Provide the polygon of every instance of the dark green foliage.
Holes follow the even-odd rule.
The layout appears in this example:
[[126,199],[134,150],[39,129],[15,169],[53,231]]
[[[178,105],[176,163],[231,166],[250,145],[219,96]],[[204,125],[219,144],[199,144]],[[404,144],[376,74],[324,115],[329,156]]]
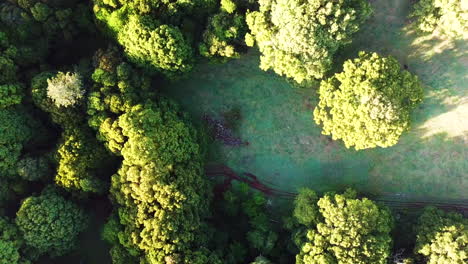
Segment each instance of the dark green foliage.
[[446,213],[434,207],[427,207],[420,217],[416,226],[417,237],[414,252],[416,254],[420,254],[426,258],[428,264],[462,264],[468,262],[468,219],[457,213],[452,212]]
[[82,209],[72,202],[65,199],[50,188],[43,191],[41,195],[29,197],[23,201],[20,208],[17,213],[16,222],[25,240],[26,244],[34,249],[39,254],[47,254],[53,257],[62,255],[68,252],[75,247],[78,234],[87,227],[89,219]]
[[203,35],[203,41],[199,46],[199,50],[201,55],[206,57],[222,59],[233,58],[238,58],[240,55],[238,49],[243,43],[243,39],[246,32],[247,24],[246,26],[244,14],[234,13],[236,7],[234,2],[223,0],[220,12],[209,18],[209,24]]
[[24,264],[29,263],[21,254],[21,249],[23,246],[24,242],[21,238],[18,228],[5,217],[0,216],[0,264]]
[[335,74],[332,78],[322,81],[319,92],[320,96],[320,101],[314,112],[314,119],[316,123],[323,126],[322,134],[331,135],[334,140],[342,139],[346,147],[353,147],[357,150],[378,147],[388,147],[396,144],[402,133],[410,127],[410,112],[422,101],[423,95],[422,85],[416,76],[401,68],[397,60],[392,57],[382,57],[375,53],[360,52],[357,59],[346,61],[343,66],[344,70],[340,73]]
[[41,180],[43,181],[48,179],[51,175],[51,171],[49,166],[47,157],[43,156],[35,157],[28,156],[22,158],[17,165],[17,174],[23,179],[30,181],[37,181]]
[[222,199],[214,199],[213,221],[211,221],[215,230],[213,237],[213,246],[224,261],[224,263],[241,263],[253,258],[261,254],[267,256],[277,253],[278,239],[278,234],[271,222],[272,217],[268,213],[270,201],[261,193],[251,190],[249,186],[245,184],[233,184],[230,189],[224,192]]
[[[296,204],[295,215],[302,216],[297,220],[302,222],[305,216],[314,215],[320,211],[320,218],[312,217],[306,217],[308,224],[298,229],[299,235],[297,242],[300,252],[296,257],[296,264],[332,263],[355,264],[379,263],[385,264],[390,253],[392,239],[389,234],[393,225],[391,216],[389,211],[378,206],[373,202],[365,198],[357,200],[355,191],[348,190],[343,194],[327,194],[316,202],[316,197],[311,191],[303,190],[297,199]],[[307,209],[306,203],[307,200],[311,201]]]
[[23,95],[23,89],[22,85],[18,81],[17,73],[18,67],[16,61],[18,58],[18,51],[16,47],[12,45],[7,37],[6,33],[0,31],[0,109],[3,108],[20,103],[22,99]]
[[0,178],[13,177],[16,175],[16,166],[21,154],[21,152],[24,146],[32,137],[33,133],[31,125],[34,123],[26,112],[20,109],[0,109]]
[[342,0],[338,1],[318,0],[259,0],[260,10],[248,13],[246,21],[251,32],[246,37],[247,44],[252,45],[256,43],[262,53],[260,67],[264,70],[272,69],[278,74],[294,79],[297,83],[301,83],[322,78],[331,67],[334,55],[338,48],[351,41],[352,34],[357,32],[362,23],[370,16],[371,8],[367,0]]

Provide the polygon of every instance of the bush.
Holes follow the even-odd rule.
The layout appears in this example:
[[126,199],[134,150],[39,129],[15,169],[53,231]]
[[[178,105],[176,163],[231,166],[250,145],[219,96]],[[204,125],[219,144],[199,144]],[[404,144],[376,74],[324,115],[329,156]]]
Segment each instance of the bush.
[[78,73],[74,73],[66,72],[68,73],[59,72],[56,76],[47,80],[48,85],[47,88],[47,96],[52,99],[57,107],[67,107],[72,106],[78,104],[83,97],[84,93],[83,85],[81,77]]
[[410,127],[410,113],[422,99],[423,95],[422,87],[417,77],[405,70],[401,70],[400,66],[397,60],[391,57],[381,57],[375,53],[367,53],[361,52],[357,59],[346,61],[343,66],[343,71],[326,80],[321,82],[319,93],[320,99],[318,106],[314,109],[314,119],[316,123],[323,126],[322,133],[326,135],[331,135],[334,140],[342,139],[347,148],[353,147],[357,150],[376,147],[388,147],[396,144],[402,133]]
[[414,254],[420,254],[427,258],[427,264],[462,264],[468,262],[468,219],[457,213],[446,213],[434,207],[427,207],[419,219],[416,228],[417,236]]
[[468,10],[465,2],[465,6],[464,8],[461,0],[421,0],[415,4],[413,13],[409,16],[416,18],[419,30],[427,33],[431,33],[437,30],[441,32],[444,35],[450,38],[457,38],[464,39],[468,38]]
[[67,200],[50,189],[46,189],[41,195],[28,197],[23,201],[17,213],[16,222],[25,240],[26,244],[34,249],[39,254],[48,254],[53,257],[60,256],[65,254],[75,247],[78,235],[88,226],[88,217],[82,209],[72,202]]
[[[322,0],[259,0],[260,10],[247,14],[246,21],[261,53],[260,67],[264,70],[272,69],[278,74],[291,78],[299,83],[322,78],[331,67],[334,55],[338,48],[351,41],[351,35],[358,31],[359,27],[370,14],[371,10],[367,0],[328,1]],[[253,42],[249,34],[247,39],[249,45]]]

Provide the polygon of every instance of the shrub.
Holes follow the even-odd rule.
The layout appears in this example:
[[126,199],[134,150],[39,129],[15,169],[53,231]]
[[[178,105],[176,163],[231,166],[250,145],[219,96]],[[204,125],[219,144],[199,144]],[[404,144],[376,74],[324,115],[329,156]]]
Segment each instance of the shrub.
[[323,126],[322,133],[326,135],[331,135],[334,140],[342,139],[346,147],[353,147],[357,150],[376,147],[376,146],[385,147],[395,145],[403,132],[409,128],[410,122],[410,112],[422,100],[423,94],[422,87],[417,77],[405,70],[401,70],[400,66],[397,60],[391,57],[381,57],[375,53],[369,53],[361,52],[357,59],[345,61],[343,71],[326,80],[321,82],[319,93],[321,98],[318,105],[314,111],[314,118],[316,123]]

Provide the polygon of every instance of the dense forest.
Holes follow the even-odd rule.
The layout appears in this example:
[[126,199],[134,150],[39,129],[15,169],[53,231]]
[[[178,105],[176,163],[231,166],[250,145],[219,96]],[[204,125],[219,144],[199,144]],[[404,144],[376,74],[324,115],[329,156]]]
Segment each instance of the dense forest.
[[[163,94],[161,87],[183,78],[201,63],[221,64],[239,58],[251,48],[259,49],[261,70],[270,70],[294,83],[298,89],[310,89],[311,83],[319,83],[318,104],[311,115],[324,134],[355,151],[396,145],[401,135],[411,128],[411,112],[423,99],[423,86],[419,78],[393,57],[371,52],[361,52],[338,66],[333,56],[349,43],[373,12],[368,0],[1,0],[0,5],[0,264],[55,263],[91,263],[83,253],[83,237],[92,232],[101,258],[113,264],[237,263],[358,264],[400,263],[463,264],[468,262],[468,219],[459,212],[451,212],[432,207],[396,211],[349,188],[323,193],[304,187],[281,208],[272,207],[272,193],[265,189],[252,187],[252,182],[209,177],[206,159],[209,144],[217,137],[232,145],[249,144],[232,137],[228,130],[234,128],[207,117],[203,126],[196,125],[178,104],[176,99]],[[437,31],[449,39],[466,39],[468,32],[468,9],[458,0],[421,0],[416,2],[410,18],[417,23],[421,34]],[[237,115],[234,111],[224,118],[234,124]]]

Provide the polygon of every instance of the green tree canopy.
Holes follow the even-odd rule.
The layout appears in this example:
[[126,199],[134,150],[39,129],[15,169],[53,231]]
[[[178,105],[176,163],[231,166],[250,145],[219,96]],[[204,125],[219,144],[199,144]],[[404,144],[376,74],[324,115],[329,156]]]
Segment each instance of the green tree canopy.
[[196,130],[184,123],[176,107],[172,103],[161,102],[159,106],[153,104],[137,105],[118,118],[118,123],[126,140],[121,151],[124,161],[118,173],[112,177],[111,193],[118,206],[118,214],[128,241],[124,246],[130,249],[135,248],[144,254],[150,263],[162,263],[164,259],[180,259],[180,263],[190,263],[190,256],[197,243],[197,231],[200,227],[202,217],[207,214],[207,187],[204,179],[199,146],[196,142]]
[[434,207],[427,207],[419,219],[416,228],[417,235],[416,244],[414,251],[416,254],[420,254],[426,258],[428,264],[462,264],[468,262],[468,219],[457,213],[452,212],[446,213]]
[[245,21],[245,17],[241,10],[236,10],[237,4],[231,0],[222,0],[221,3],[220,11],[209,18],[207,27],[203,34],[203,40],[199,47],[200,55],[210,58],[223,61],[229,58],[237,58],[240,56],[239,51],[244,44],[243,39],[247,29],[247,26]]
[[21,249],[24,245],[24,242],[20,233],[18,229],[14,223],[11,223],[7,217],[0,216],[0,264],[24,264],[28,263],[26,259],[25,260],[21,254]]
[[370,14],[371,9],[367,0],[341,0],[337,1],[317,0],[259,0],[260,10],[247,13],[247,23],[251,32],[246,38],[247,43],[251,44],[255,41],[261,52],[260,68],[264,70],[273,69],[276,73],[293,79],[299,83],[322,78],[331,67],[334,53],[343,45],[351,41],[351,35],[358,31],[359,27]]
[[[43,72],[33,77],[31,82],[33,102],[41,109],[50,114],[52,121],[60,125],[63,129],[62,138],[59,142],[56,158],[58,165],[55,177],[55,182],[60,186],[75,193],[82,192],[103,193],[106,189],[106,183],[99,177],[105,168],[99,169],[101,166],[105,167],[110,159],[104,148],[94,137],[92,129],[88,127],[85,112],[82,105],[78,104],[73,107],[70,106],[77,103],[79,98],[75,96],[78,88],[80,89],[81,84],[70,90],[73,95],[67,96],[60,92],[54,93],[55,101],[51,97],[49,91],[51,81],[56,75],[52,72]],[[69,79],[70,75],[61,74],[62,77]],[[79,97],[85,96],[79,90]],[[63,87],[59,89],[68,89]]]
[[20,158],[23,147],[33,136],[33,126],[31,126],[34,122],[30,116],[22,109],[11,108],[7,109],[0,109],[0,178],[5,177],[14,177],[16,174],[16,169],[17,163]]
[[88,217],[83,210],[74,203],[57,194],[53,189],[47,188],[38,196],[32,196],[25,199],[21,204],[16,217],[16,223],[24,238],[26,244],[31,247],[39,254],[47,254],[53,257],[63,255],[68,252],[76,246],[77,238],[78,234],[84,230],[88,224]]
[[135,15],[131,15],[123,28],[118,34],[118,41],[124,48],[129,60],[145,68],[149,67],[160,71],[167,75],[179,72],[186,72],[192,69],[192,51],[191,47],[187,42],[178,28],[170,25],[162,24],[148,18]]
[[421,0],[415,4],[413,13],[409,16],[416,18],[418,27],[423,32],[431,33],[435,31],[439,31],[444,35],[450,38],[468,39],[468,9],[464,1],[456,0]]
[[343,66],[343,71],[326,80],[322,81],[319,89],[320,101],[314,112],[314,119],[317,124],[322,125],[322,134],[331,135],[334,140],[342,139],[346,147],[353,147],[357,150],[376,147],[386,147],[395,145],[403,132],[410,127],[410,113],[422,99],[423,95],[422,86],[417,77],[405,70],[401,69],[397,60],[391,57],[382,57],[375,53],[360,52],[358,58],[346,61]]
[[[294,216],[314,215],[317,211],[321,212],[318,217],[313,217],[315,223],[310,223],[299,229],[301,239],[297,240],[300,252],[296,257],[296,264],[308,264],[331,263],[352,264],[387,263],[387,258],[390,254],[391,242],[390,232],[393,224],[390,212],[386,209],[381,208],[373,202],[365,198],[357,199],[354,191],[349,190],[342,194],[326,194],[314,204],[315,196],[310,190],[302,190],[297,199],[295,212]],[[311,201],[308,207],[304,205],[307,200]],[[303,222],[304,217],[298,217],[298,221]]]

